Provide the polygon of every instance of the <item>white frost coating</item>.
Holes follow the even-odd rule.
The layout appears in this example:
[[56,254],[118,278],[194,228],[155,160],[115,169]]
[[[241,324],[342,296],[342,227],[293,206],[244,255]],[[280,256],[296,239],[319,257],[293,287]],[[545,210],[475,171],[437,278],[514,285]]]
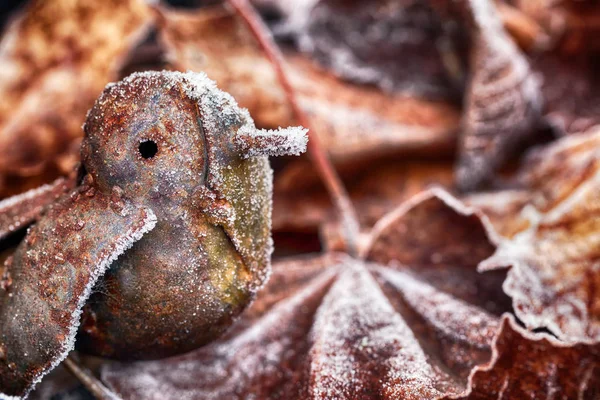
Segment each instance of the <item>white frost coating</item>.
[[114,249],[97,267],[93,269],[87,284],[77,303],[76,311],[72,315],[70,326],[66,341],[63,344],[59,355],[51,364],[48,368],[42,371],[35,377],[30,386],[26,391],[23,397],[10,396],[0,392],[0,400],[18,400],[27,398],[30,393],[41,380],[47,374],[60,364],[74,348],[75,342],[75,337],[79,327],[81,311],[90,295],[93,288],[97,281],[108,269],[113,262],[136,242],[142,238],[142,236],[150,231],[155,227],[157,220],[156,216],[151,209],[145,208],[146,217],[143,221],[143,226],[137,231],[130,231],[114,245]]
[[[11,396],[7,395],[3,393],[0,393],[0,399],[3,400],[19,400],[24,399],[27,395],[22,398],[21,397]],[[34,382],[34,385],[38,383],[39,382]],[[33,389],[33,385],[32,388],[30,389]],[[40,379],[41,381],[41,378]]]
[[311,336],[313,343],[310,353],[310,395],[315,398],[333,399],[338,398],[351,398],[365,388],[360,374],[362,360],[355,354],[368,354],[371,363],[376,362],[385,367],[385,376],[374,376],[372,371],[363,371],[368,374],[367,380],[378,378],[382,393],[392,398],[430,398],[441,393],[434,386],[447,378],[443,373],[435,371],[428,362],[425,354],[414,334],[404,320],[394,309],[373,278],[360,263],[349,263],[345,268],[324,299],[315,316]]
[[486,345],[485,339],[492,337],[498,326],[497,319],[483,310],[464,301],[454,297],[406,273],[388,268],[375,267],[378,274],[397,290],[402,293],[403,299],[439,332],[450,337],[459,342],[470,344]]
[[245,157],[251,157],[263,155],[274,156],[293,155],[297,156],[305,152],[308,142],[307,129],[302,127],[277,128],[277,130],[257,129],[244,124],[238,131],[234,138],[234,142]]

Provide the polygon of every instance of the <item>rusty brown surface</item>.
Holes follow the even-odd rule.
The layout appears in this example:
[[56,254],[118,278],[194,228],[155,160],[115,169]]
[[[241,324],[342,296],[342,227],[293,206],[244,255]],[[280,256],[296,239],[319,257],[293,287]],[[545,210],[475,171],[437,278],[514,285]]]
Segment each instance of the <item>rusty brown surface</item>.
[[[298,154],[306,149],[306,131],[299,128],[262,131],[256,129],[250,116],[203,74],[154,72],[134,75],[119,83],[108,85],[89,114],[82,146],[83,167],[87,174],[73,193],[54,204],[27,235],[7,265],[2,278],[1,348],[5,356],[0,365],[0,389],[12,395],[23,396],[40,377],[62,360],[73,346],[76,332],[78,348],[94,354],[121,359],[159,358],[191,350],[219,336],[248,304],[269,275],[272,246],[270,230],[272,174],[266,155]],[[257,136],[261,142],[250,149],[240,145]],[[13,200],[24,207],[25,196]],[[80,327],[78,318],[85,304]]]
[[97,191],[91,186],[82,186],[70,194],[63,196],[35,226],[5,264],[10,284],[4,285],[0,291],[0,354],[0,391],[6,395],[19,397],[27,394],[36,382],[63,359],[72,348],[82,306],[88,297],[94,283],[114,259],[150,228],[154,215],[147,208],[133,206],[129,200],[115,199],[121,203],[118,210],[111,196]]
[[0,90],[3,100],[0,105],[0,151],[3,155],[0,161],[0,197],[14,193],[13,185],[19,189],[28,188],[27,180],[39,184],[41,179],[50,181],[58,175],[69,173],[78,161],[77,155],[82,123],[88,110],[107,83],[117,78],[118,69],[125,54],[145,30],[150,18],[148,6],[140,0],[90,2],[65,0],[51,1],[32,1],[9,26],[0,43]]
[[11,197],[0,202],[0,240],[30,224],[40,217],[46,208],[64,194],[73,189],[75,183],[73,179],[59,178],[54,182],[26,192],[20,195]]
[[[101,191],[116,184],[124,187],[125,193],[138,203],[146,205],[157,213],[158,223],[154,231],[124,256],[103,279],[105,290],[99,291],[90,301],[79,337],[78,346],[88,352],[113,358],[157,358],[191,350],[219,335],[246,306],[268,276],[271,250],[270,223],[271,170],[264,154],[250,157],[237,146],[236,136],[248,131],[257,132],[248,114],[237,107],[233,99],[219,90],[203,75],[168,73],[149,73],[130,77],[122,84],[108,88],[92,110],[88,119],[82,153],[85,167],[96,177]],[[272,147],[263,149],[262,154],[287,153],[292,147],[264,138]],[[149,141],[156,145],[156,154],[145,159],[138,146]],[[306,143],[300,131],[292,131],[291,139]]]

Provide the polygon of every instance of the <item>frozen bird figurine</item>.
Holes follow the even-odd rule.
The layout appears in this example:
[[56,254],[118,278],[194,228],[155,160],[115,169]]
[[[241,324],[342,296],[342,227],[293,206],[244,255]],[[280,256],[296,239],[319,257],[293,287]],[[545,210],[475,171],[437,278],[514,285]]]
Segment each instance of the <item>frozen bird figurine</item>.
[[[135,74],[118,83],[109,84],[88,114],[81,151],[82,161],[76,186],[65,192],[67,185],[47,187],[0,202],[0,236],[32,219],[32,204],[43,210],[4,266],[0,288],[0,398],[25,397],[43,376],[62,361],[73,347],[93,355],[124,360],[161,358],[192,350],[218,337],[245,308],[269,275],[272,244],[270,232],[272,187],[272,175],[267,156],[296,155],[306,150],[307,134],[301,127],[270,131],[257,129],[246,110],[239,108],[231,96],[220,91],[203,73],[149,72]],[[39,207],[50,195],[52,200],[48,206]]]

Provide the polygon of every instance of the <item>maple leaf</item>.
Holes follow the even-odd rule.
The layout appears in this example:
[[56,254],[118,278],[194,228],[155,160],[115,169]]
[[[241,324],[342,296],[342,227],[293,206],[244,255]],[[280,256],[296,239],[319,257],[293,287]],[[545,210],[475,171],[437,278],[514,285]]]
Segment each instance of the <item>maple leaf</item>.
[[[582,344],[571,348],[545,335],[524,332],[510,316],[500,317],[507,305],[499,291],[503,273],[477,273],[476,264],[493,251],[494,246],[486,234],[490,228],[478,212],[467,208],[447,193],[437,190],[419,195],[384,218],[374,230],[366,262],[335,253],[276,262],[271,280],[255,302],[226,336],[203,348],[183,356],[160,361],[104,365],[101,376],[116,392],[127,398],[235,398],[250,396],[263,399],[278,398],[329,398],[344,399],[391,398],[417,399],[444,398],[495,399],[503,393],[526,394],[531,398],[539,398],[558,390],[562,393],[578,393],[586,399],[599,390],[600,381],[594,373],[598,367],[599,347]],[[569,372],[576,380],[555,378],[555,374],[562,373],[562,363],[580,357],[583,362],[578,370]],[[515,357],[523,358],[523,363],[506,364]]]

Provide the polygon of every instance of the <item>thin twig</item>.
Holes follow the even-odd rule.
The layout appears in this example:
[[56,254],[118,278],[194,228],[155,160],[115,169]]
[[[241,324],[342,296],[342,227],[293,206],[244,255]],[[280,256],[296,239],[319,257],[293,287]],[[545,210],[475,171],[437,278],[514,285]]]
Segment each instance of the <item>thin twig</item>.
[[273,67],[277,77],[284,90],[287,99],[299,123],[309,130],[308,152],[312,159],[315,166],[337,209],[342,225],[345,238],[347,251],[352,255],[356,255],[358,251],[359,227],[357,216],[346,190],[323,147],[320,140],[313,127],[312,123],[304,111],[299,105],[295,90],[292,86],[284,68],[285,61],[280,50],[273,40],[269,30],[265,25],[260,17],[247,0],[227,0],[247,25]]
[[62,363],[70,373],[74,375],[93,396],[100,400],[121,400],[121,398],[102,384],[100,380],[95,377],[86,369],[71,357],[67,357]]

